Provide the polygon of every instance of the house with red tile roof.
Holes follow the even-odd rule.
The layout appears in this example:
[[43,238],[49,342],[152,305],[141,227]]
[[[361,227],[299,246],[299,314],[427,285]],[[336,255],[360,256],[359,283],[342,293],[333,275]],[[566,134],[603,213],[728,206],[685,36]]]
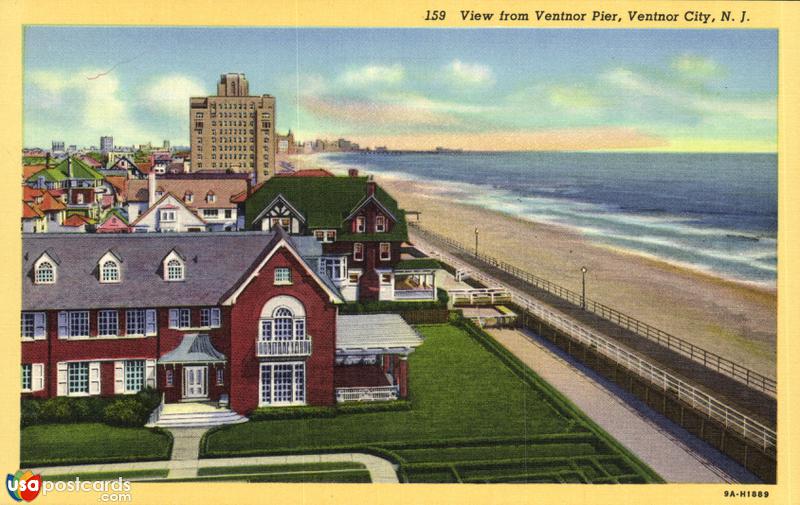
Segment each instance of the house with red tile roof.
[[24,185],[22,198],[23,206],[22,227],[23,231],[36,232],[40,233],[61,231],[67,207],[64,202],[66,197],[65,191],[56,189],[50,190],[34,188]]
[[119,209],[113,209],[107,213],[96,228],[96,233],[129,233],[131,229],[125,216]]

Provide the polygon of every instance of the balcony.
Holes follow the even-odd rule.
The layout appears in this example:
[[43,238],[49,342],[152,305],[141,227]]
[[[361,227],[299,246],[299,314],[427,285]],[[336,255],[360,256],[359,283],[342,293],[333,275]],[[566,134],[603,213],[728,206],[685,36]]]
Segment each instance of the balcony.
[[256,341],[256,357],[279,357],[302,356],[309,356],[312,350],[311,340],[309,336],[307,339],[297,340],[286,340]]
[[399,289],[395,288],[394,295],[394,300],[420,300],[435,301],[436,299],[434,289]]
[[336,388],[336,399],[337,403],[353,401],[389,401],[398,399],[398,386],[390,385],[392,386],[358,387],[346,387]]

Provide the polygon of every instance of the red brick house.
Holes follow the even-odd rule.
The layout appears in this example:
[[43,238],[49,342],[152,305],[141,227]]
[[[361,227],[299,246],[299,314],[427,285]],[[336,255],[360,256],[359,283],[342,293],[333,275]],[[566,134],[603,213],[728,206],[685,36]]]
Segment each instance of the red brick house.
[[293,405],[331,405],[338,401],[392,399],[407,395],[407,356],[422,340],[397,315],[338,316],[338,306],[344,299],[333,281],[319,271],[323,247],[312,237],[291,237],[278,227],[272,232],[52,235],[23,235],[22,358],[22,394],[39,397],[129,394],[148,386],[161,390],[165,403],[222,401],[242,415],[258,407]]
[[322,245],[324,257],[319,266],[334,283],[347,301],[393,300],[406,301],[436,301],[435,269],[429,261],[422,262],[401,259],[401,247],[408,239],[405,213],[393,198],[370,178],[355,175],[346,177],[273,177],[257,187],[244,202],[245,230],[268,230],[278,225],[293,236],[312,236]]

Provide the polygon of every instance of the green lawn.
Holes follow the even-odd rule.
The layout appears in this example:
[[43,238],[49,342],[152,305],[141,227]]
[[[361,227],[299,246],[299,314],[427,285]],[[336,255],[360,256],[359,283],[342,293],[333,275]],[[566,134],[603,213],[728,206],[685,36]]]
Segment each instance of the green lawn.
[[226,475],[231,474],[254,474],[308,472],[349,470],[363,470],[367,468],[362,463],[350,462],[325,462],[323,463],[306,463],[274,465],[249,465],[235,466],[213,467],[204,467],[198,469],[198,476]]
[[[426,341],[409,357],[411,410],[403,411],[342,415],[332,418],[312,418],[253,422],[224,427],[209,433],[201,446],[201,457],[227,457],[239,455],[271,454],[328,450],[369,450],[400,462],[403,477],[412,482],[490,482],[499,481],[600,482],[624,479],[640,482],[659,481],[658,477],[626,451],[526,367],[499,349],[492,353],[476,337],[453,325],[418,326]],[[486,346],[498,345],[484,336]]]
[[87,463],[114,462],[169,459],[172,441],[169,433],[142,428],[126,428],[114,427],[99,423],[78,423],[74,424],[56,424],[31,426],[21,429],[21,467],[30,467]]
[[73,480],[77,477],[84,481],[91,481],[114,480],[121,478],[129,480],[133,479],[154,478],[165,478],[168,474],[168,469],[152,469],[150,470],[134,470],[114,472],[79,473],[51,475],[44,475],[42,480],[53,481],[66,481]]

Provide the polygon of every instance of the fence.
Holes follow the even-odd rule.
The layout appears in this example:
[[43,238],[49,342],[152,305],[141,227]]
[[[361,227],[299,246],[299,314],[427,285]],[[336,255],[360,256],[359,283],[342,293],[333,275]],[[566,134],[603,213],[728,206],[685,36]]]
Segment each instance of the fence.
[[[774,430],[747,416],[691,384],[619,345],[587,328],[573,320],[533,300],[523,297],[512,291],[512,301],[530,315],[538,319],[608,358],[667,393],[670,393],[689,405],[721,423],[726,428],[759,445],[765,453],[776,454],[776,434]],[[475,278],[496,284],[494,280],[476,271],[473,275]],[[441,255],[443,261],[449,261],[455,269],[460,266],[458,261]]]
[[[424,238],[439,242],[486,265],[493,267],[524,281],[537,288],[559,297],[577,306],[585,305],[585,310],[599,316],[641,336],[658,343],[712,369],[735,379],[751,387],[776,397],[776,380],[742,366],[715,353],[708,351],[689,342],[593,300],[586,298],[575,292],[532,274],[501,260],[479,253],[454,240],[423,228],[416,223],[408,222],[414,231]],[[470,272],[471,276],[475,277],[474,273]]]

